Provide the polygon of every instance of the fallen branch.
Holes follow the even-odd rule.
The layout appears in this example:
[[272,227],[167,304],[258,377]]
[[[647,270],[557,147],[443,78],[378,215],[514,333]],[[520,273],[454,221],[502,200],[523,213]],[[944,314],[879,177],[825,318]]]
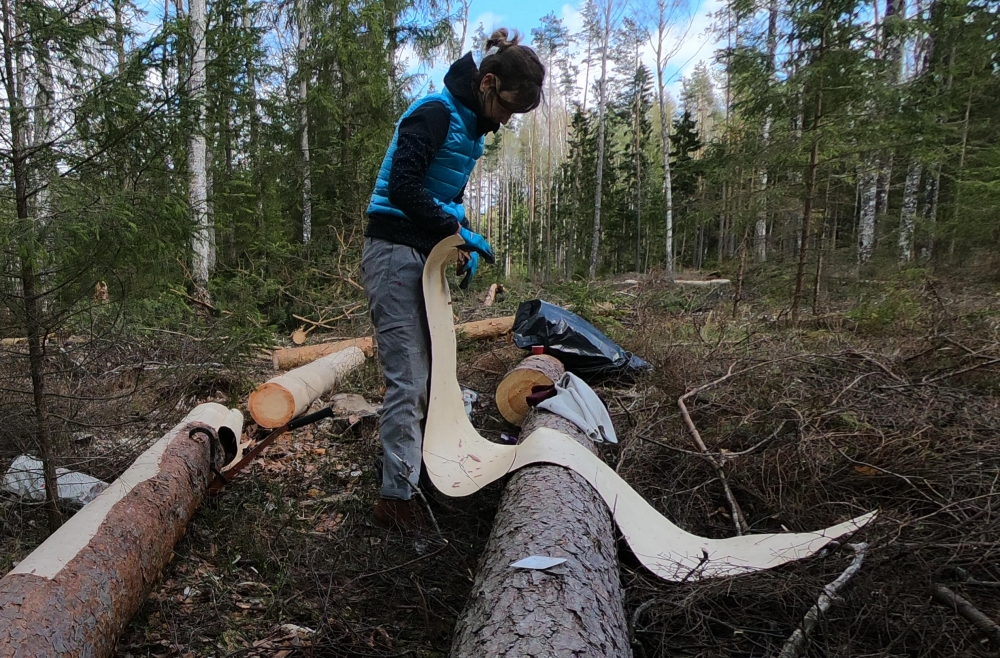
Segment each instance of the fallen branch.
[[695,426],[684,401],[701,392],[726,380],[732,376],[735,364],[731,364],[724,376],[691,390],[679,397],[677,403],[685,423],[696,445],[712,464],[723,487],[726,498],[729,504],[735,528],[737,535],[741,535],[749,531],[749,527],[739,505],[736,500],[726,477],[722,460],[718,458],[709,451]]
[[674,280],[673,283],[677,285],[684,285],[689,286],[704,287],[726,285],[728,285],[732,282],[728,279],[713,279],[711,280]]
[[847,544],[848,548],[854,551],[855,555],[848,567],[832,582],[826,585],[816,604],[809,609],[800,625],[792,634],[783,646],[777,658],[798,658],[803,652],[809,640],[809,635],[818,623],[821,616],[827,612],[838,597],[838,593],[860,569],[865,557],[868,545],[864,542],[856,544]]
[[968,621],[979,630],[984,633],[995,648],[1000,648],[1000,626],[971,603],[942,584],[935,584],[932,588],[933,598],[938,602],[950,608],[959,615]]

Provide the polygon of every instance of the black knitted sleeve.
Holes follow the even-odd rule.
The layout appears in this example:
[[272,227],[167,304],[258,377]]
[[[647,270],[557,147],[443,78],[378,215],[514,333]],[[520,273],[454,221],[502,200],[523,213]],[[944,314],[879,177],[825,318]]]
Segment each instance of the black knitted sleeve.
[[458,231],[458,223],[455,218],[443,211],[424,186],[424,178],[433,159],[446,140],[450,122],[450,110],[441,102],[429,102],[419,107],[400,123],[396,150],[394,154],[389,177],[389,201],[405,213],[408,218],[423,229],[444,236]]

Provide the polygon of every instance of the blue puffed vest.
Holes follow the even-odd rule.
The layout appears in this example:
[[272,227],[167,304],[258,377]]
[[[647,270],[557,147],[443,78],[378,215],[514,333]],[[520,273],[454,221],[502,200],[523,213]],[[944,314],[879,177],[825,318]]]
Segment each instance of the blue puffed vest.
[[[465,217],[464,205],[454,201],[469,179],[477,160],[483,155],[485,136],[476,137],[477,119],[475,113],[464,105],[446,89],[441,92],[430,94],[414,102],[401,117],[400,122],[425,103],[432,102],[441,102],[449,109],[451,116],[448,134],[444,143],[430,164],[424,182],[425,187],[442,209],[461,223]],[[406,218],[405,214],[389,201],[389,176],[398,141],[398,122],[396,131],[381,165],[367,213]]]

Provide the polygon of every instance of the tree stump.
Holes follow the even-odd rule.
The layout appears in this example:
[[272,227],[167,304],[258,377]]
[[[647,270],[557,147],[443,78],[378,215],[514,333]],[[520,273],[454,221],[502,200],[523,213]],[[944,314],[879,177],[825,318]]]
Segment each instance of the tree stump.
[[542,354],[529,356],[507,374],[498,387],[496,393],[496,403],[501,415],[510,423],[520,426],[529,410],[526,398],[530,395],[533,387],[542,385],[550,386],[560,379],[565,372],[565,368],[561,362],[554,357]]
[[[551,656],[631,656],[620,578],[614,527],[606,505],[581,475],[556,465],[537,465],[518,470],[507,483],[468,604],[458,622],[451,652],[452,658]],[[527,417],[521,433],[522,440],[538,427],[558,429],[593,450],[593,445],[577,427],[559,416],[534,409]],[[545,571],[514,569],[509,565],[532,554],[566,558],[567,562]]]

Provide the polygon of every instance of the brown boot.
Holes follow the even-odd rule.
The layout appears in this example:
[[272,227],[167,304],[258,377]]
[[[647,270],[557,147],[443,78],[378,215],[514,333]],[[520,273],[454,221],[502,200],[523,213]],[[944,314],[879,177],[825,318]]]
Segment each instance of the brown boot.
[[425,512],[421,506],[419,501],[415,499],[405,501],[397,499],[380,498],[375,508],[371,521],[378,527],[389,530],[398,531],[409,536],[419,535],[428,529],[430,524]]

